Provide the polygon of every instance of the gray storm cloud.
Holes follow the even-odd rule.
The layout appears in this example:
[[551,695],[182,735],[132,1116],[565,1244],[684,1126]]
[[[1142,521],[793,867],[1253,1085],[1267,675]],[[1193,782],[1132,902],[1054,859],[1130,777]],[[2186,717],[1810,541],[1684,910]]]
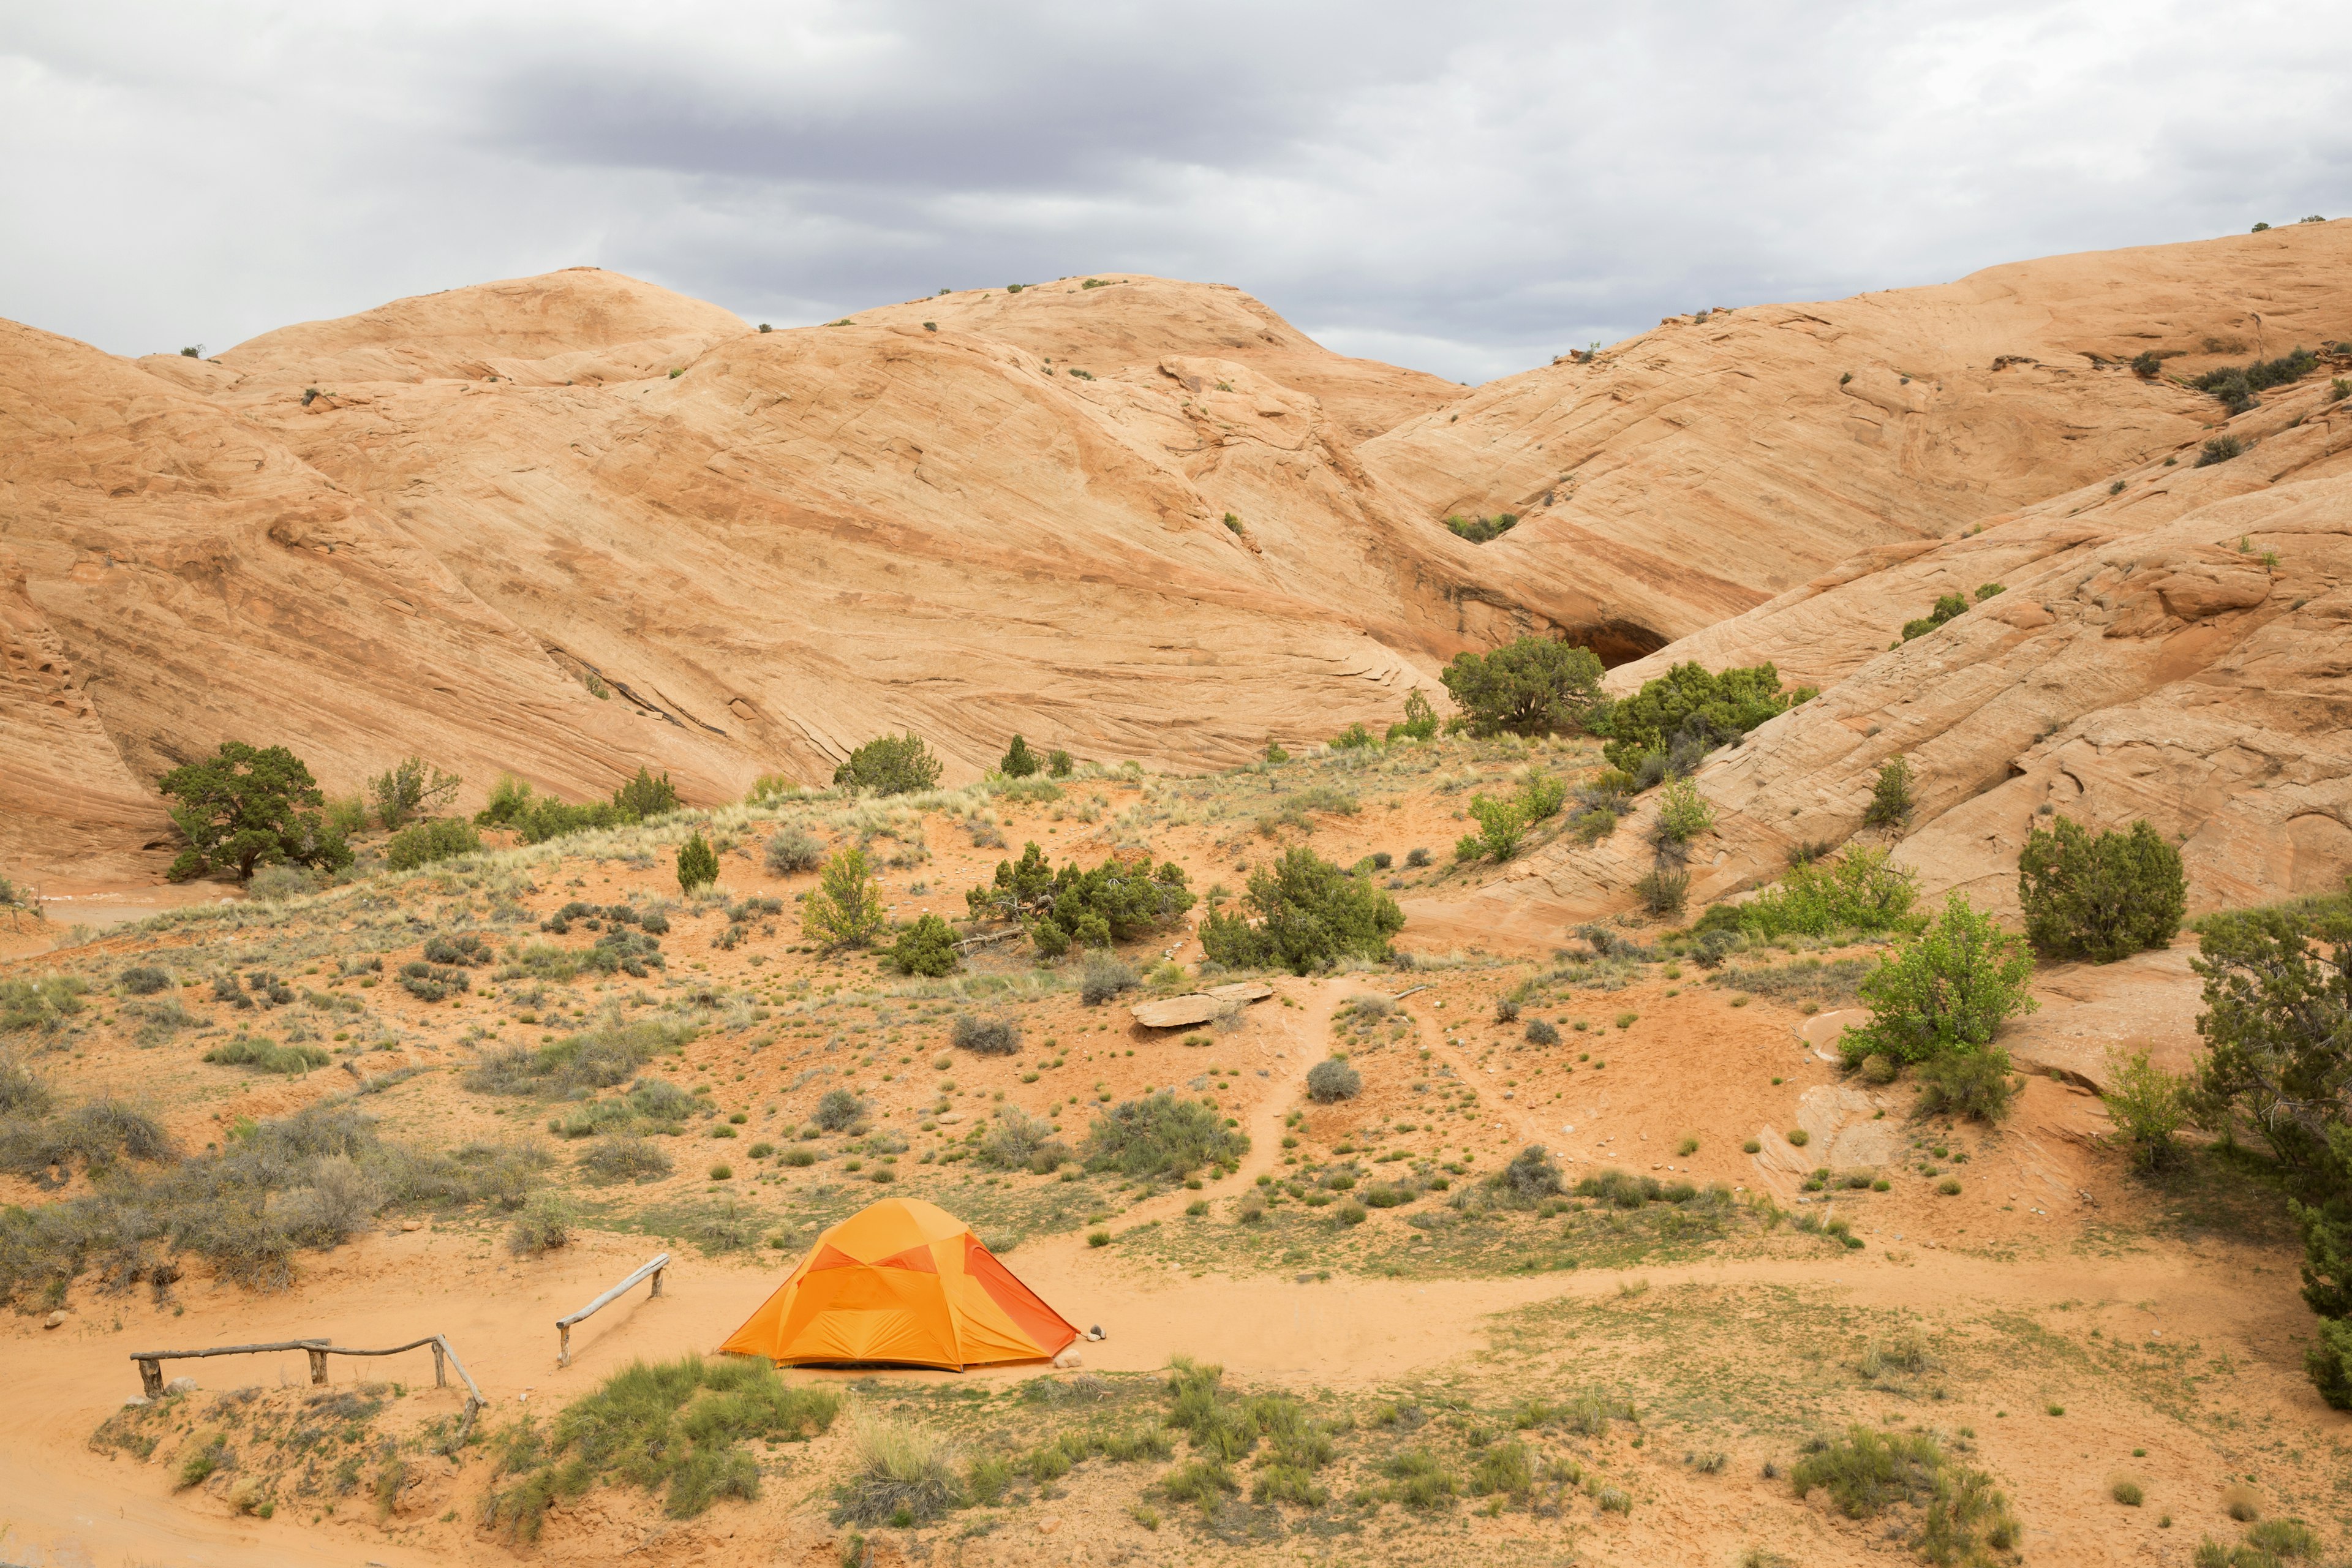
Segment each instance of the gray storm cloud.
[[233,342],[288,321],[360,310],[393,297],[585,261],[620,269],[784,325],[936,290],[1121,269],[1234,282],[1331,346],[1476,381],[1638,330],[1672,310],[1931,282],[2031,255],[2190,238],[2345,208],[2352,186],[2352,13],[2326,7],[2140,4],[1270,5],[583,4],[560,7],[420,5],[372,12],[280,5],[23,7],[0,21],[0,194],[12,234],[0,253],[0,313],[126,353]]

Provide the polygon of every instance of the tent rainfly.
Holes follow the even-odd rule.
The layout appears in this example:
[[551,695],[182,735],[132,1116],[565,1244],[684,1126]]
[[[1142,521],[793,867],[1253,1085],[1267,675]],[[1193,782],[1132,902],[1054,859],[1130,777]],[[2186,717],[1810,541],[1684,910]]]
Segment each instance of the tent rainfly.
[[825,1231],[782,1285],[719,1348],[725,1352],[764,1357],[778,1364],[890,1363],[962,1370],[971,1366],[1052,1358],[1072,1342],[1079,1332],[1009,1271],[957,1217],[920,1200],[892,1198],[875,1203]]

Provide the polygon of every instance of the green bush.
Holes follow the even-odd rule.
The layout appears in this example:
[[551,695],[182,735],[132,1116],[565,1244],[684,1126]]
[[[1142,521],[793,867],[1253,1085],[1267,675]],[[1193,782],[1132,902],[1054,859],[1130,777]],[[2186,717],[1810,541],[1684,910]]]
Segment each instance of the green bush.
[[2112,963],[2137,951],[2167,947],[2177,931],[2186,910],[2186,887],[2181,857],[2146,820],[2136,821],[2127,833],[2102,832],[2095,838],[2068,817],[2058,816],[2051,828],[2032,827],[2020,858],[2019,890],[2029,941],[2042,956]]
[[1826,865],[1817,858],[1796,863],[1780,881],[1744,905],[1731,907],[1738,927],[1769,942],[1791,933],[1820,937],[1848,931],[1873,933],[1914,929],[1918,922],[1910,914],[1916,897],[1916,874],[1891,865],[1886,848],[1857,846]]
[[1332,738],[1328,744],[1334,750],[1359,750],[1375,745],[1375,740],[1365,725],[1360,721],[1352,723]]
[[1944,912],[1917,935],[1898,942],[1860,984],[1860,994],[1874,1015],[1867,1026],[1847,1029],[1838,1047],[1851,1067],[1875,1051],[1903,1064],[1923,1062],[1945,1051],[1979,1049],[1990,1045],[2007,1018],[2039,1005],[2026,989],[2033,963],[2021,939],[2003,932],[1956,891],[1948,896]]
[[1194,902],[1183,870],[1171,861],[1154,868],[1147,858],[1110,858],[1092,869],[1082,869],[1074,860],[1056,871],[1034,842],[1027,844],[1019,860],[1001,859],[991,884],[968,889],[965,897],[972,920],[1026,921],[1040,952],[1056,958],[1075,943],[1095,951],[1142,937],[1178,919]]
[[1360,1093],[1362,1086],[1361,1075],[1341,1056],[1335,1055],[1318,1064],[1308,1071],[1306,1082],[1308,1097],[1318,1103],[1333,1103],[1354,1099]]
[[[1915,1110],[1921,1116],[1948,1116],[1996,1123],[2006,1116],[2014,1092],[2008,1053],[1998,1047],[1987,1047],[1978,1049],[1947,1050],[1927,1059],[1918,1068],[1919,1091]],[[1887,1059],[1875,1054],[1864,1059],[1865,1064]]]
[[826,860],[818,887],[805,896],[803,919],[804,935],[826,947],[864,947],[879,936],[887,924],[878,885],[869,873],[866,852],[854,846],[845,846]]
[[1902,640],[1908,641],[1936,629],[1966,612],[1970,605],[1966,596],[1957,594],[1948,594],[1938,597],[1927,616],[1907,622],[1902,629]]
[[1656,830],[1662,843],[1683,844],[1714,827],[1714,810],[1687,778],[1677,778],[1667,784],[1661,796]]
[[1874,784],[1872,799],[1865,810],[1864,820],[1866,826],[1895,827],[1906,824],[1916,805],[1911,789],[1912,775],[1907,760],[1899,753],[1882,765]]
[[1488,517],[1466,519],[1457,515],[1449,515],[1444,519],[1444,526],[1456,536],[1473,544],[1483,544],[1501,536],[1515,527],[1520,520],[1519,515],[1506,512]]
[[1240,913],[1230,914],[1213,905],[1199,927],[1204,953],[1212,961],[1230,968],[1286,968],[1299,975],[1331,967],[1345,958],[1386,959],[1391,937],[1403,927],[1404,918],[1395,900],[1364,877],[1355,876],[1300,847],[1288,851],[1274,869],[1252,872]]
[[853,750],[848,759],[835,770],[833,784],[885,796],[927,791],[938,786],[944,764],[930,752],[921,738],[910,731],[901,737],[883,736]]
[[240,1036],[205,1051],[203,1060],[220,1065],[247,1065],[268,1072],[295,1075],[327,1065],[331,1058],[326,1051],[311,1045],[279,1045],[267,1038]]
[[840,1409],[840,1396],[822,1387],[786,1383],[762,1361],[733,1357],[709,1363],[691,1355],[668,1363],[636,1361],[558,1415],[544,1447],[518,1447],[504,1468],[524,1479],[488,1499],[485,1521],[520,1542],[537,1541],[551,1502],[583,1494],[599,1482],[634,1485],[662,1498],[665,1513],[677,1520],[697,1517],[722,1496],[750,1500],[760,1494],[760,1468],[745,1445],[809,1440],[828,1431]]
[[698,828],[678,849],[676,859],[676,876],[682,892],[691,893],[697,888],[715,884],[719,874],[716,853]]
[[1213,1103],[1181,1099],[1164,1089],[1138,1100],[1123,1101],[1092,1122],[1085,1161],[1091,1171],[1116,1171],[1129,1178],[1181,1180],[1205,1167],[1236,1167],[1250,1145],[1246,1134],[1224,1125],[1225,1120]]
[[2199,455],[2192,466],[2199,468],[2229,461],[2242,455],[2244,448],[2239,438],[2233,436],[2226,436],[2208,439],[2202,446]]
[[887,961],[902,974],[943,977],[955,973],[960,964],[956,935],[948,922],[936,914],[925,913],[913,922],[900,928],[898,939],[886,952]]
[[765,862],[771,875],[782,876],[803,873],[817,868],[824,858],[823,843],[805,830],[796,826],[786,826],[779,828],[768,842],[765,851]]
[[1548,638],[1528,637],[1483,656],[1465,651],[1451,661],[1440,678],[1471,732],[1479,735],[1553,733],[1576,729],[1599,701],[1602,666],[1591,650]]
[[666,771],[657,779],[642,764],[635,777],[617,787],[612,798],[612,805],[626,821],[647,821],[679,809],[682,803]]
[[366,786],[380,825],[388,832],[397,831],[421,815],[452,802],[461,785],[462,777],[430,766],[422,759],[412,754],[387,772],[369,779]]
[[324,796],[304,764],[282,745],[259,750],[239,742],[223,742],[212,758],[170,770],[158,783],[160,793],[174,801],[168,815],[189,843],[165,873],[172,881],[184,880],[219,869],[233,869],[240,881],[249,881],[258,865],[281,862],[334,871],[351,863],[352,852],[323,815]]
[[[2266,1144],[2288,1178],[2289,1211],[2303,1233],[2305,1301],[2319,1317],[2317,1342],[2306,1353],[2307,1371],[2324,1400],[2337,1409],[2352,1409],[2352,1121],[2348,1122],[2340,1087],[2352,1076],[2352,888],[2346,896],[2307,900],[2302,905],[2221,913],[2199,922],[2200,955],[2191,965],[2203,978],[2204,1012],[2197,1026],[2208,1047],[2193,1100],[2201,1122],[2233,1134],[2242,1116]],[[2158,1103],[2157,1125],[2177,1112]]]
[[1433,739],[1438,730],[1438,720],[1426,694],[1418,686],[1409,692],[1404,703],[1404,716],[1402,721],[1391,725],[1386,735],[1387,742],[1392,742],[1407,739],[1424,742]]
[[2186,1076],[2172,1074],[2152,1065],[2145,1050],[2114,1060],[2110,1087],[2100,1095],[2136,1169],[2148,1173],[2169,1169],[2182,1154],[2174,1137],[2189,1122],[2195,1101],[2192,1081]]
[[1009,778],[1023,778],[1040,772],[1041,761],[1029,747],[1023,736],[1016,732],[1012,738],[1007,750],[998,765],[998,772]]
[[1671,667],[1666,675],[1646,681],[1637,694],[1594,709],[1587,724],[1592,733],[1608,738],[1603,751],[1612,767],[1635,774],[1647,755],[1669,756],[1678,738],[1699,752],[1731,741],[1818,694],[1813,687],[1784,690],[1772,663],[1711,674],[1695,661]]
[[2319,355],[2298,345],[2289,354],[2267,361],[2254,361],[2243,366],[2221,366],[2196,378],[2190,384],[2214,395],[2233,416],[2259,405],[2253,394],[2273,386],[2294,383],[2317,366]]
[[385,846],[386,867],[394,871],[410,870],[435,862],[481,850],[480,834],[463,818],[446,818],[411,823],[394,834]]

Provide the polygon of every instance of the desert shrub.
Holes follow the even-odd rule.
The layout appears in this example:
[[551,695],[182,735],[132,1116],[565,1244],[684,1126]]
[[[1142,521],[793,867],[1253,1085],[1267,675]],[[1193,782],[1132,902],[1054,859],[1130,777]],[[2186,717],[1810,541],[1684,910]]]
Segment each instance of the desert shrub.
[[1130,1178],[1182,1179],[1207,1166],[1236,1166],[1249,1146],[1247,1136],[1230,1127],[1213,1104],[1181,1099],[1163,1089],[1139,1100],[1120,1102],[1091,1124],[1086,1163],[1090,1170],[1118,1172]]
[[815,868],[824,857],[822,843],[811,834],[798,826],[787,826],[778,829],[769,841],[765,850],[765,865],[772,875],[781,876],[803,873]]
[[1459,1490],[1459,1481],[1427,1448],[1414,1448],[1399,1451],[1382,1464],[1382,1473],[1390,1479],[1385,1491],[1390,1500],[1415,1511],[1428,1511],[1445,1505]]
[[1140,984],[1140,978],[1133,967],[1106,950],[1090,950],[1087,956],[1082,972],[1080,993],[1082,1004],[1089,1006],[1099,1005]]
[[1361,1075],[1341,1056],[1335,1055],[1318,1064],[1308,1071],[1306,1087],[1309,1097],[1318,1103],[1334,1103],[1354,1099],[1360,1093],[1362,1086]]
[[1996,1123],[2006,1116],[2014,1092],[2008,1053],[1998,1047],[1944,1051],[1928,1058],[1918,1067],[1919,1090],[1915,1109],[1919,1116],[1948,1116]]
[[1024,778],[1040,772],[1041,761],[1018,732],[1012,737],[1006,752],[998,764],[998,771],[1008,778]]
[[462,966],[483,967],[491,964],[495,956],[486,940],[480,934],[471,932],[436,933],[428,936],[422,945],[422,956],[430,963]]
[[681,892],[691,893],[696,888],[712,885],[718,880],[719,868],[716,853],[697,828],[678,849],[676,859],[676,875]]
[[950,1449],[937,1436],[913,1425],[860,1414],[855,1431],[853,1468],[836,1490],[835,1518],[844,1522],[908,1526],[928,1523],[955,1508],[961,1497]]
[[1691,878],[1687,870],[1667,866],[1656,866],[1635,881],[1634,890],[1647,911],[1657,918],[1671,918],[1679,915],[1685,907]]
[[958,942],[952,928],[937,914],[926,913],[903,928],[885,956],[888,963],[903,974],[941,977],[954,973],[959,966]]
[[118,984],[128,993],[134,995],[150,995],[165,989],[173,984],[170,975],[160,968],[141,965],[125,969],[118,978]]
[[397,832],[421,815],[451,803],[462,784],[460,775],[445,773],[413,754],[386,772],[367,780],[366,790],[373,804],[378,821],[387,832]]
[[417,961],[403,964],[397,975],[397,983],[411,994],[425,1002],[439,1002],[454,993],[468,992],[471,987],[470,978],[462,968]]
[[1525,1444],[1515,1440],[1491,1444],[1481,1452],[1473,1468],[1469,1484],[1471,1494],[1478,1496],[1503,1494],[1520,1498],[1531,1489],[1535,1477],[1532,1457]]
[[669,1154],[642,1137],[614,1133],[595,1139],[576,1157],[575,1167],[585,1179],[603,1184],[648,1182],[668,1175],[675,1167]]
[[[625,973],[643,979],[653,969],[667,968],[665,959],[655,936],[625,930],[606,930],[591,947],[577,955],[582,967],[602,973]],[[667,928],[667,921],[656,912],[645,917],[646,931]]]
[[814,1123],[822,1130],[834,1132],[843,1131],[861,1121],[867,1113],[866,1103],[848,1089],[837,1088],[829,1090],[821,1099],[812,1117]]
[[1169,861],[1154,868],[1148,858],[1114,856],[1090,870],[1070,862],[1055,871],[1042,850],[1033,841],[1017,860],[1000,860],[992,883],[967,890],[966,903],[973,920],[1027,921],[1033,940],[1046,957],[1057,956],[1076,943],[1096,951],[1140,937],[1180,917],[1193,902],[1182,868]]
[[605,801],[572,805],[551,796],[536,796],[530,784],[510,774],[502,774],[493,786],[484,809],[472,819],[477,826],[511,828],[523,843],[535,844],[582,831],[615,826],[628,820],[618,807]]
[[979,1156],[983,1163],[1001,1170],[1034,1169],[1040,1174],[1052,1171],[1071,1156],[1071,1151],[1057,1138],[1058,1130],[1050,1120],[1031,1114],[1015,1106],[1008,1106],[979,1141]]
[[1712,808],[1688,779],[1676,779],[1666,785],[1661,796],[1657,820],[1657,836],[1663,843],[1683,844],[1714,827],[1715,816]]
[[161,793],[174,801],[168,813],[188,844],[165,874],[174,882],[227,868],[244,882],[262,865],[278,862],[336,871],[353,858],[347,843],[324,818],[324,795],[303,763],[283,746],[258,749],[239,742],[223,742],[214,757],[171,770],[157,784]]
[[1910,911],[1916,897],[1916,874],[1891,864],[1885,848],[1856,846],[1825,866],[1816,855],[1794,863],[1781,880],[1736,910],[1733,916],[1741,929],[1768,941],[1793,933],[1822,937],[1844,931],[1878,932],[1905,930],[1914,923]]
[[263,1071],[292,1075],[327,1065],[330,1058],[326,1050],[305,1044],[281,1046],[267,1038],[240,1036],[205,1051],[202,1059],[214,1064],[252,1066]]
[[2254,393],[2298,380],[2318,365],[2318,355],[2298,345],[2289,354],[2267,361],[2254,361],[2243,366],[2221,366],[2195,379],[2190,384],[2215,396],[2233,416],[2259,405]]
[[488,1053],[460,1079],[465,1087],[477,1092],[551,1097],[609,1087],[626,1081],[651,1058],[692,1038],[691,1027],[646,1020],[626,1024],[612,1023],[536,1047],[512,1047]]
[[2321,1554],[2324,1543],[2317,1532],[2301,1520],[2287,1518],[2264,1520],[2250,1524],[2244,1533],[2244,1545],[2276,1558],[2315,1558]]
[[760,1489],[759,1468],[743,1444],[808,1440],[828,1430],[841,1407],[839,1396],[823,1388],[788,1384],[762,1362],[737,1358],[708,1363],[690,1355],[674,1363],[635,1362],[557,1416],[543,1449],[520,1445],[514,1452],[535,1458],[520,1482],[487,1499],[484,1521],[522,1542],[537,1539],[548,1505],[558,1498],[581,1495],[599,1482],[631,1484],[663,1498],[664,1512],[675,1519],[696,1518],[719,1498],[755,1499]]
[[2019,890],[2029,941],[2042,956],[2111,963],[2141,950],[2166,947],[2177,932],[2187,906],[2181,855],[2145,820],[2135,821],[2128,833],[2103,832],[2095,837],[2071,819],[2059,815],[2049,829],[2033,826],[2020,858]]
[[2243,447],[2239,438],[2233,436],[2225,436],[2210,439],[2204,443],[2192,467],[2200,468],[2231,460],[2242,454]]
[[1405,700],[1402,720],[1389,726],[1385,739],[1392,743],[1401,740],[1430,741],[1437,734],[1439,722],[1433,708],[1425,693],[1418,686],[1409,692]]
[[883,736],[856,748],[834,773],[833,784],[885,796],[927,791],[937,787],[944,764],[931,753],[921,738],[910,731],[903,736]]
[[1874,785],[1872,799],[1864,813],[1864,822],[1866,826],[1895,827],[1907,823],[1916,805],[1911,789],[1911,773],[1906,758],[1898,754],[1881,766]]
[[1009,1016],[981,1016],[970,1014],[959,1014],[951,1025],[950,1042],[954,1047],[983,1055],[1010,1055],[1017,1053],[1020,1047],[1021,1029]]
[[1359,750],[1373,746],[1377,742],[1364,723],[1358,721],[1351,723],[1333,737],[1328,744],[1334,750]]
[[1972,1562],[1984,1546],[2005,1551],[2015,1544],[2019,1530],[2000,1492],[1991,1490],[1981,1474],[1952,1462],[1934,1438],[1925,1434],[1882,1434],[1858,1425],[1799,1460],[1790,1472],[1793,1489],[1801,1500],[1817,1487],[1826,1491],[1838,1510],[1852,1519],[1869,1519],[1898,1504],[1925,1505],[1922,1537],[1938,1543],[1943,1552],[1936,1562]]
[[1574,730],[1599,701],[1602,665],[1590,649],[1547,638],[1528,636],[1483,656],[1468,652],[1455,656],[1440,677],[1472,734],[1484,735],[1499,733],[1538,734]]
[[656,777],[642,764],[635,775],[616,788],[612,798],[612,805],[628,821],[646,821],[680,809],[681,801],[667,773]]
[[1525,1039],[1531,1044],[1547,1047],[1559,1045],[1561,1037],[1558,1026],[1539,1017],[1528,1021],[1523,1032]]
[[1448,515],[1444,520],[1444,526],[1457,537],[1472,544],[1483,544],[1501,536],[1514,528],[1520,520],[1518,514],[1505,512],[1487,517],[1465,518],[1456,515]]
[[173,1149],[159,1121],[143,1110],[116,1099],[103,1098],[80,1104],[60,1115],[48,1116],[51,1101],[46,1087],[17,1065],[0,1062],[0,1092],[14,1103],[0,1105],[0,1169],[37,1181],[47,1181],[52,1168],[67,1175],[78,1167],[89,1175],[106,1172],[126,1159],[154,1163],[173,1157]]
[[1512,1195],[1521,1200],[1530,1200],[1559,1194],[1563,1189],[1562,1172],[1543,1146],[1531,1144],[1522,1149],[1508,1163],[1500,1178]]
[[2161,373],[2161,358],[2156,350],[2146,350],[2134,357],[2129,363],[2134,374],[2144,379],[2153,379]]
[[2116,1138],[2126,1146],[2134,1168],[2151,1173],[2168,1169],[2182,1153],[2174,1137],[2189,1120],[2195,1089],[2188,1075],[2174,1075],[2152,1065],[2145,1049],[2126,1058],[2112,1053],[2111,1086],[2101,1096],[2115,1126]]
[[281,863],[261,866],[245,886],[248,898],[263,904],[278,904],[293,898],[308,896],[318,891],[320,885],[317,873],[302,867]]
[[1902,628],[1902,640],[1908,641],[1933,630],[1966,613],[1969,606],[1968,597],[1958,594],[1947,594],[1938,597],[1927,616],[1907,622]]
[[1386,959],[1391,937],[1405,923],[1396,901],[1365,878],[1354,876],[1302,847],[1289,850],[1273,870],[1254,870],[1239,914],[1212,907],[1200,925],[1200,938],[1208,959],[1231,968],[1284,967],[1299,975],[1328,968],[1347,957]]
[[572,1215],[569,1205],[551,1194],[533,1198],[509,1226],[507,1238],[508,1251],[518,1257],[536,1257],[569,1245],[572,1238]]
[[1943,914],[1915,937],[1898,942],[1858,987],[1873,1016],[1868,1025],[1846,1031],[1838,1047],[1850,1065],[1876,1051],[1904,1064],[1922,1062],[1948,1050],[1978,1050],[1989,1045],[2008,1018],[2039,1005],[2026,989],[2033,963],[2021,939],[2006,934],[1958,892],[1949,895]]
[[[29,979],[0,981],[0,1033],[35,1031],[47,1034],[59,1031],[65,1020],[83,1011],[82,994],[86,987],[78,977],[54,974]],[[234,991],[236,983],[231,978],[228,983]]]
[[1645,682],[1637,694],[1595,709],[1587,723],[1592,733],[1608,738],[1603,751],[1612,767],[1638,775],[1645,757],[1667,758],[1677,737],[1703,751],[1728,742],[1817,694],[1816,688],[1782,689],[1776,668],[1770,663],[1712,674],[1694,661],[1672,667],[1666,675]]
[[887,925],[878,885],[870,874],[865,851],[854,846],[844,846],[826,861],[817,888],[806,894],[803,915],[804,935],[826,947],[864,947],[876,939]]

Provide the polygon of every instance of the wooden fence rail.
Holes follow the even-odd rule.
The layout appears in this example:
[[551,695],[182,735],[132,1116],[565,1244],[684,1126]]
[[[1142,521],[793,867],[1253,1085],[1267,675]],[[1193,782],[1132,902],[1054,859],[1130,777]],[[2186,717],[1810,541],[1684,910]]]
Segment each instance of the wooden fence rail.
[[160,1397],[164,1390],[161,1363],[164,1361],[275,1352],[300,1350],[308,1355],[311,1384],[321,1385],[327,1382],[327,1357],[332,1355],[369,1357],[385,1356],[429,1347],[434,1356],[436,1387],[447,1387],[447,1368],[454,1366],[467,1391],[467,1421],[488,1403],[446,1336],[437,1333],[408,1343],[382,1349],[335,1347],[324,1339],[309,1339],[190,1350],[133,1352],[129,1356],[139,1367],[144,1394],[151,1398]]
[[572,1327],[617,1300],[635,1285],[650,1277],[652,1283],[649,1296],[657,1298],[663,1294],[664,1273],[672,1260],[667,1252],[657,1255],[578,1310],[556,1321],[560,1337],[558,1363],[561,1368],[571,1365],[570,1339]]

